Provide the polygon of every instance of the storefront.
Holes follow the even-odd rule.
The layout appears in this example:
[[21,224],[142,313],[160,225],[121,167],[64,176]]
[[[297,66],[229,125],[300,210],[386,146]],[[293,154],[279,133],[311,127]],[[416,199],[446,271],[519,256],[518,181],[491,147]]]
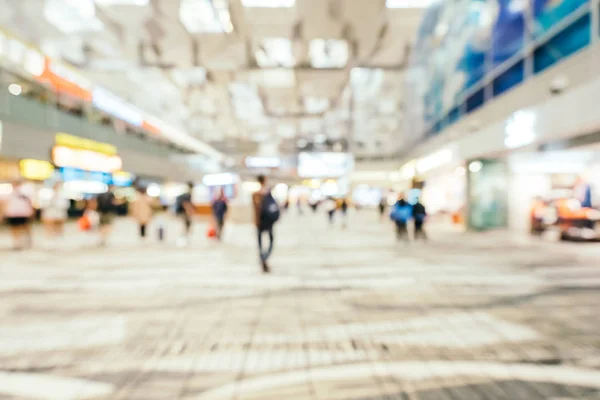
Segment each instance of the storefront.
[[449,221],[460,226],[464,225],[464,216],[466,203],[467,181],[466,169],[463,161],[457,157],[456,150],[452,147],[447,147],[411,161],[403,165],[399,172],[400,182],[396,186],[397,192],[404,193],[409,202],[416,202],[417,198],[424,204],[429,215],[434,218]]
[[564,238],[595,239],[600,238],[600,214],[597,210],[600,206],[600,149],[592,147],[573,150],[542,152],[517,153],[507,157],[507,164],[510,175],[508,181],[508,226],[512,229],[524,232],[541,233],[547,231],[554,231]]
[[55,139],[55,144],[52,150],[52,160],[57,168],[57,178],[64,182],[64,188],[68,195],[74,198],[84,198],[106,191],[109,185],[116,183],[125,186],[130,186],[133,181],[133,176],[121,172],[122,160],[118,155],[116,146],[62,133],[58,133]]

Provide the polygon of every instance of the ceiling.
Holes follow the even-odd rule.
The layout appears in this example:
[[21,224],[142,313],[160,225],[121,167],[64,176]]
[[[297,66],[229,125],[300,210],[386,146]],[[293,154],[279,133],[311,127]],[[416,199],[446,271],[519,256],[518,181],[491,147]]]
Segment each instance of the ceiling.
[[[393,154],[401,145],[403,70],[412,39],[420,21],[422,9],[413,8],[386,9],[385,0],[213,0],[94,0],[74,0],[0,0],[0,25],[38,46],[49,55],[69,62],[83,71],[87,77],[148,112],[161,118],[230,155],[266,154],[295,152],[300,147],[348,149],[361,156]],[[282,3],[292,7],[248,7],[252,2]]]

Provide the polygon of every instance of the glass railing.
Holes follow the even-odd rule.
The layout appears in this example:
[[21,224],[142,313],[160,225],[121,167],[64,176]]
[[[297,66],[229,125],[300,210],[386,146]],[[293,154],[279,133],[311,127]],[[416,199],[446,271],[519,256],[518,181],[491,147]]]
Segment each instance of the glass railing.
[[53,92],[41,84],[31,81],[3,69],[0,73],[0,119],[33,127],[50,133],[63,132],[78,136],[112,144],[121,149],[125,149],[162,156],[174,152],[184,152],[169,143],[153,139],[152,134],[126,124],[91,108],[89,105]]
[[[436,71],[433,83],[415,83],[421,86],[420,91],[409,90],[408,94],[425,93],[419,108],[408,110],[408,114],[414,116],[412,135],[425,139],[437,135],[463,118],[526,81],[598,41],[600,20],[597,0],[568,0],[555,7],[538,8],[537,2],[531,0],[522,4],[530,4],[530,9],[509,12],[489,27],[489,32],[476,24],[483,24],[483,17],[474,12],[475,6],[470,9],[472,13],[465,22],[466,28],[452,28],[446,36],[441,39],[436,36],[436,27],[445,26],[445,21],[424,21],[420,41],[421,49],[416,48],[412,68],[423,71]],[[459,32],[475,29],[481,36],[473,35],[462,51],[450,38],[453,34],[459,42]],[[439,55],[446,55],[445,62],[451,64],[452,54],[457,62],[456,68],[442,68],[433,61],[439,61]],[[431,49],[429,40],[442,40],[442,44],[436,49]],[[484,40],[489,40],[491,44],[485,51]],[[456,81],[465,80],[460,88],[456,87]],[[473,50],[476,42],[482,50]],[[446,8],[456,7],[447,2]],[[467,24],[475,24],[471,29]]]

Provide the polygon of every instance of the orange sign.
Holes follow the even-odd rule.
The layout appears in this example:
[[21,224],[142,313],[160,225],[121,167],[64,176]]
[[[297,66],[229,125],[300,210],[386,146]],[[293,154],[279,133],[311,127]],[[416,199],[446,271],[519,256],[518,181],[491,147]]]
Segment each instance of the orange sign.
[[46,58],[44,71],[40,78],[41,81],[47,81],[60,93],[66,93],[76,98],[86,101],[91,101],[92,97],[91,87],[91,83],[88,82],[76,72],[67,66],[56,63]]

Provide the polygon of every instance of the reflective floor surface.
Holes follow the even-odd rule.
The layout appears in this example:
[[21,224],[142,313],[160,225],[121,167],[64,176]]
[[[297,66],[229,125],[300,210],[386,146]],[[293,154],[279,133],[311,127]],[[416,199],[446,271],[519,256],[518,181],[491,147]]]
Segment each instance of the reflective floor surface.
[[[170,226],[168,243],[158,244],[153,238],[142,244],[135,236],[135,226],[125,219],[118,222],[108,249],[96,248],[94,235],[78,233],[70,226],[66,242],[52,245],[38,237],[36,250],[18,253],[0,250],[0,399],[129,399],[133,400],[286,399],[449,399],[600,399],[600,244],[552,243],[517,239],[502,233],[462,234],[432,229],[430,243],[398,244],[387,221],[379,222],[371,211],[352,215],[346,230],[339,221],[329,228],[323,215],[286,216],[277,228],[276,249],[272,262],[274,273],[268,277],[260,274],[252,226],[228,226],[224,243],[211,242],[204,238],[205,227],[199,224],[189,248],[179,248],[173,243],[180,226]],[[0,245],[9,245],[3,230]]]

